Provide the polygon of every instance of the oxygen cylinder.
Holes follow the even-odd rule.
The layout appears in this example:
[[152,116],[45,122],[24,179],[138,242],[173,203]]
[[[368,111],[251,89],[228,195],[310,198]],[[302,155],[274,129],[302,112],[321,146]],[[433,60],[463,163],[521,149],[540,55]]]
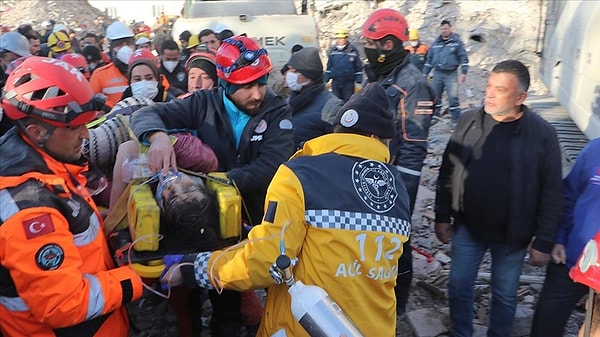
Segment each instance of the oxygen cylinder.
[[305,285],[300,281],[296,281],[289,287],[288,291],[291,296],[291,307],[292,313],[295,318],[311,337],[338,337],[342,336],[351,337],[361,337],[363,335],[342,310],[322,288],[314,285]]

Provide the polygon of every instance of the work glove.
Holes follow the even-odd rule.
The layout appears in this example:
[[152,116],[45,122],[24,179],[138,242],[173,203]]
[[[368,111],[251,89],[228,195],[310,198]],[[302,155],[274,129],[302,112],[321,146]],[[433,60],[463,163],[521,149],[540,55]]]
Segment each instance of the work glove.
[[[165,267],[159,278],[161,285],[161,289],[166,290],[171,286],[175,286],[181,284],[182,282],[181,272],[177,273],[177,272],[171,272],[170,278],[165,278],[170,268],[175,265],[180,264],[183,259],[185,255],[183,254],[176,254],[172,255],[167,255],[163,257],[163,262]],[[179,275],[179,280],[176,279],[177,274]],[[168,282],[171,281],[171,284]],[[179,284],[176,283],[179,281]]]

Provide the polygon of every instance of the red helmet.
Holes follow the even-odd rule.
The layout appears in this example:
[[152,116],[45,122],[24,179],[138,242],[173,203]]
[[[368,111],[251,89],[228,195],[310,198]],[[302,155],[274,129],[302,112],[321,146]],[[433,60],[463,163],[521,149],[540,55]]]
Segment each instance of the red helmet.
[[189,67],[195,60],[202,59],[207,61],[213,64],[216,64],[216,56],[214,51],[209,49],[206,50],[208,51],[199,51],[192,53],[188,59],[185,64],[185,67],[186,71],[189,71]]
[[134,61],[142,59],[147,59],[152,61],[156,61],[156,57],[152,53],[150,50],[142,48],[143,49],[138,49],[134,51],[130,58],[129,57],[128,65],[131,65]]
[[8,76],[1,103],[4,111],[10,119],[17,120],[28,117],[32,117],[58,127],[76,127],[95,119],[99,111],[103,108],[106,97],[100,94],[94,94],[89,83],[81,72],[65,61],[43,57],[32,56],[28,58]]
[[66,62],[70,64],[76,68],[81,72],[83,73],[87,80],[90,76],[89,65],[86,58],[83,55],[75,53],[69,53],[64,55],[59,59]]
[[267,51],[261,47],[259,43],[254,40],[244,36],[234,36],[223,40],[217,52],[216,63],[217,73],[218,77],[229,83],[236,84],[247,84],[269,73],[273,66],[267,54]]
[[401,13],[393,9],[386,8],[377,10],[368,17],[362,28],[362,35],[366,38],[374,40],[379,40],[388,35],[394,36],[402,41],[408,41],[408,25],[406,20]]

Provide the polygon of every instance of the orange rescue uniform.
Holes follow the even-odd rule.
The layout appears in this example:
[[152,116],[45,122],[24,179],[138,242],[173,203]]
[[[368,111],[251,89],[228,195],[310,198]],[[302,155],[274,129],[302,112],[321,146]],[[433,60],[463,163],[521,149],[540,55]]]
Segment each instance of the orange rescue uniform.
[[115,64],[112,62],[95,70],[90,77],[90,84],[94,92],[103,94],[107,96],[107,100],[105,104],[111,108],[121,100],[123,93],[129,85],[128,82],[127,77],[121,73]]
[[88,166],[85,162],[80,165],[63,163],[45,153],[20,136],[13,127],[0,141],[2,156],[0,163],[0,331],[3,336],[27,336],[31,337],[54,336],[128,336],[129,325],[125,304],[137,299],[142,295],[142,280],[129,266],[116,267],[103,234],[103,221],[96,206],[85,187]]

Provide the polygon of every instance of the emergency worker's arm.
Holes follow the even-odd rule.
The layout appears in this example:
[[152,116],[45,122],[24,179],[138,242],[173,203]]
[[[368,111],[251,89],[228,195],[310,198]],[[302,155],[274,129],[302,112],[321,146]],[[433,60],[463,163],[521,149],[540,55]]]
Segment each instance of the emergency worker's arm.
[[425,158],[427,154],[427,142],[429,129],[433,115],[434,95],[433,91],[427,82],[420,78],[415,78],[416,83],[397,108],[405,111],[399,111],[399,120],[397,121],[398,145],[391,144],[389,147],[399,149],[393,153],[396,157],[395,165],[400,166],[405,170],[410,170],[414,171],[414,175],[419,175]]
[[[99,246],[95,240],[105,240],[99,222],[83,235],[75,236],[69,231],[69,225],[64,217],[55,209],[48,207],[37,207],[19,211],[7,219],[2,225],[0,233],[0,262],[9,272],[20,298],[36,319],[54,328],[68,327],[111,312],[130,302],[141,297],[143,288],[140,277],[128,266],[108,270],[113,264],[106,245],[100,245],[105,252],[98,252]],[[80,253],[86,250],[85,244],[89,246],[89,255],[104,256],[98,259],[88,259],[84,261]],[[78,250],[76,243],[80,246]]]
[[589,175],[584,171],[589,158],[587,158],[593,154],[587,149],[592,148],[588,146],[581,151],[573,167],[563,182],[564,194],[564,210],[562,220],[557,233],[555,242],[562,245],[566,245],[573,226],[573,219],[574,209],[578,199],[581,194],[585,189],[589,180]]
[[460,69],[460,74],[465,75],[467,74],[468,68],[469,58],[468,60],[468,55],[464,46],[464,44],[460,39],[459,42],[459,46],[457,49],[457,54],[460,65],[461,71]]
[[[290,169],[282,165],[277,172],[268,190],[265,205],[265,216],[262,223],[252,229],[243,245],[236,249],[197,254],[194,263],[194,271],[192,275],[183,268],[183,277],[188,285],[191,277],[201,287],[214,288],[223,288],[241,291],[251,289],[267,287],[275,283],[268,270],[280,254],[281,233],[285,226],[284,238],[285,246],[285,253],[291,258],[297,257],[302,247],[307,228],[304,211],[304,197],[302,188],[297,178]],[[208,276],[212,274],[212,281]]]
[[434,48],[429,48],[428,52],[426,53],[425,62],[422,71],[426,76],[429,74],[433,67],[434,52],[435,54]]
[[167,103],[159,103],[139,110],[134,113],[131,118],[131,127],[134,133],[142,143],[151,145],[148,152],[148,161],[149,167],[153,172],[157,172],[161,170],[165,175],[170,167],[177,167],[174,150],[167,134],[169,131],[190,129],[195,130],[200,126],[204,115],[200,111],[200,100],[196,95],[192,95],[183,99],[179,99],[173,100]]
[[243,194],[251,191],[260,190],[264,191],[265,186],[268,186],[279,165],[287,160],[293,153],[293,130],[291,112],[286,108],[281,108],[272,112],[273,117],[267,121],[268,125],[267,129],[263,134],[258,157],[242,167],[232,169],[227,172],[228,178],[234,180],[240,190]]

